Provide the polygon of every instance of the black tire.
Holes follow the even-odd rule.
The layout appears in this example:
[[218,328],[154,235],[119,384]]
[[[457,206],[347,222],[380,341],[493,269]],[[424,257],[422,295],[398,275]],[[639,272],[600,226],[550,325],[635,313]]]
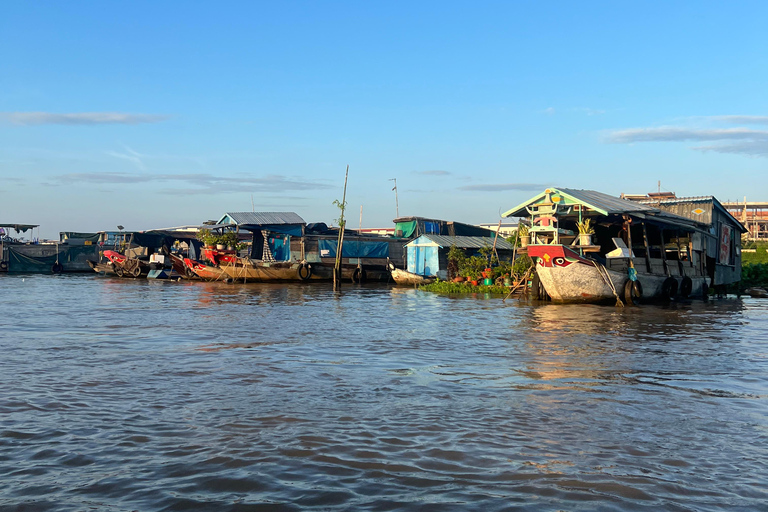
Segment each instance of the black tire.
[[134,278],[138,278],[141,274],[141,268],[137,265],[136,267],[131,270],[131,274]]
[[669,300],[675,297],[677,293],[678,287],[678,283],[676,279],[672,277],[668,277],[662,285],[661,293],[664,300]]
[[366,271],[361,267],[357,267],[353,273],[352,280],[355,283],[361,283],[365,282],[367,276]]
[[189,279],[194,279],[197,275],[192,269],[186,266],[185,267],[185,276]]
[[55,263],[52,267],[51,269],[53,274],[58,274],[63,272],[63,265],[59,263]]
[[680,287],[680,293],[683,298],[687,298],[691,295],[693,285],[692,281],[690,277],[687,276],[683,278]]
[[298,276],[301,281],[309,280],[312,274],[312,270],[310,264],[303,263],[298,267],[297,272]]
[[8,264],[6,261],[2,261],[1,263],[0,261],[0,271],[7,271],[8,269]]
[[632,305],[637,305],[639,304],[643,294],[642,286],[639,281],[627,280],[624,286],[624,293],[625,303]]
[[124,275],[124,271],[122,267],[116,266],[115,267],[115,272],[118,277],[123,277]]

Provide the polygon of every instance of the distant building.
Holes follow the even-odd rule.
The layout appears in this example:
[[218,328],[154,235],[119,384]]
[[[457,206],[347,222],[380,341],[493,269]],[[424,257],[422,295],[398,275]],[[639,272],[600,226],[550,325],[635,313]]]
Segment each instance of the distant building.
[[768,202],[764,201],[760,202],[748,202],[745,197],[744,202],[725,202],[721,204],[748,229],[748,240],[768,240]]
[[514,236],[518,228],[518,223],[504,222],[499,225],[498,223],[492,224],[478,224],[479,227],[490,230],[496,233],[498,228],[499,235],[506,238]]

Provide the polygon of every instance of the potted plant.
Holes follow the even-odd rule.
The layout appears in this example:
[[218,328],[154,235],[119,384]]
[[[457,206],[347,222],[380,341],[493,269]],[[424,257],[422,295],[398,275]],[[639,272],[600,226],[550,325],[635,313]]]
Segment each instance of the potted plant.
[[520,247],[527,247],[530,242],[530,237],[529,226],[524,224],[520,223],[518,227],[518,234],[520,241]]
[[579,242],[581,246],[587,246],[591,245],[592,241],[591,240],[594,233],[594,228],[591,224],[591,219],[588,218],[581,221],[577,222],[577,226],[579,234]]

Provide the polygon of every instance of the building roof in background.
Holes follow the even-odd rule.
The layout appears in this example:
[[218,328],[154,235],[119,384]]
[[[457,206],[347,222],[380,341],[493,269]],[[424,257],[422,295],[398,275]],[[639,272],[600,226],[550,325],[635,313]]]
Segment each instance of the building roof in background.
[[227,212],[218,222],[218,224],[235,224],[239,226],[250,225],[250,226],[269,225],[306,225],[306,222],[297,214],[293,212]]
[[[414,244],[425,239],[430,241],[443,248],[449,248],[453,246],[464,249],[479,249],[485,247],[493,247],[494,243],[494,237],[460,236],[453,237],[445,235],[425,234],[405,245],[408,246]],[[496,248],[500,250],[513,250],[512,245],[500,235],[496,240]]]

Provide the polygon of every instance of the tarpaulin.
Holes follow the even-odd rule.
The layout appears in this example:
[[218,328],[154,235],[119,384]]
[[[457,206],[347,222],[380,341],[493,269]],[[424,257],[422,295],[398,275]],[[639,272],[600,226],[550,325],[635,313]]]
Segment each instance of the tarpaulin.
[[[346,240],[343,242],[342,257],[349,258],[385,258],[389,257],[389,242],[368,241]],[[320,254],[324,257],[335,257],[337,250],[337,240],[320,239],[318,243]]]

